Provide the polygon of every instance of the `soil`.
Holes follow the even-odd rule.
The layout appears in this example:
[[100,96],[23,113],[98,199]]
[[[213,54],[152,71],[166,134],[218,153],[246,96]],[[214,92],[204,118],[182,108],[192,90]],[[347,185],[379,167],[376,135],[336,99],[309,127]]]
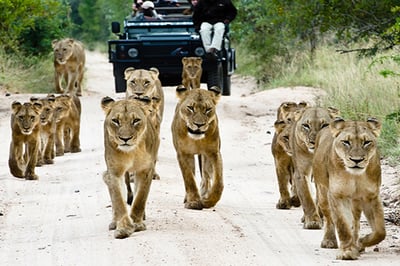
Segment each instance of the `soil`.
[[[111,65],[107,61],[107,56],[96,52],[87,52],[86,89],[81,99],[83,109],[81,127],[81,144],[82,152],[56,157],[55,164],[36,168],[36,172],[41,178],[37,181],[27,181],[13,177],[8,170],[8,150],[11,135],[9,123],[11,101],[27,101],[31,95],[23,94],[7,94],[2,90],[0,97],[0,232],[0,265],[218,265],[348,265],[400,265],[399,188],[399,169],[391,167],[383,160],[383,175],[382,196],[384,201],[387,236],[379,245],[367,249],[358,260],[353,262],[335,260],[336,250],[320,249],[323,230],[303,230],[301,221],[302,209],[278,210],[275,205],[279,198],[279,193],[273,158],[270,150],[277,108],[282,101],[307,101],[313,104],[322,94],[321,90],[306,87],[280,88],[260,92],[252,78],[232,76],[232,95],[222,97],[218,105],[218,113],[221,132],[225,187],[222,198],[214,208],[199,211],[184,209],[184,186],[172,142],[170,127],[176,102],[175,87],[164,87],[166,103],[161,130],[161,143],[157,168],[161,179],[153,181],[146,209],[147,231],[134,233],[131,237],[121,240],[114,239],[112,231],[108,231],[108,225],[111,219],[111,204],[107,189],[102,179],[102,173],[105,169],[103,142],[103,127],[104,115],[100,107],[101,97],[108,96],[118,99],[125,95],[114,93],[114,82]],[[370,228],[363,217],[361,224],[362,233],[368,232]]]

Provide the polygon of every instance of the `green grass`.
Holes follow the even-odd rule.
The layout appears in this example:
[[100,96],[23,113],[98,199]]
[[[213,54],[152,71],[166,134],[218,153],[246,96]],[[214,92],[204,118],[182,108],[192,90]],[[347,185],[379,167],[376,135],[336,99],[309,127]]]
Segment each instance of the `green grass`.
[[4,51],[0,50],[0,86],[12,93],[48,93],[54,91],[54,69],[52,55],[40,58],[34,57],[23,57],[15,55],[6,54]]
[[[280,69],[275,68],[276,77],[261,85],[261,89],[266,89],[280,87],[305,86],[320,88],[327,92],[327,96],[321,99],[320,105],[327,107],[332,106],[338,108],[345,119],[364,120],[368,117],[374,117],[379,119],[383,125],[379,143],[383,155],[395,161],[400,157],[399,135],[400,125],[400,76],[390,76],[386,78],[379,74],[385,68],[400,74],[400,65],[390,60],[385,60],[381,63],[376,59],[384,55],[379,55],[374,58],[357,56],[355,53],[339,54],[332,45],[318,48],[313,62],[311,62],[307,53],[299,53],[288,63],[279,65]],[[238,61],[245,60],[239,66],[238,73],[243,75],[260,74],[260,64],[266,65],[265,62],[258,62],[248,56],[245,51],[238,50]],[[387,118],[391,113],[394,118]],[[372,64],[375,60],[379,63]]]

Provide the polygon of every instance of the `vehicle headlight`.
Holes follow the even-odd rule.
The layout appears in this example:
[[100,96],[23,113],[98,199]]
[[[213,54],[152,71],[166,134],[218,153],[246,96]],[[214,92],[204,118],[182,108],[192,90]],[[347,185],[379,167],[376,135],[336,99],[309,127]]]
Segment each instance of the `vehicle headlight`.
[[196,56],[200,57],[204,55],[205,53],[205,51],[203,47],[197,47],[194,52]]
[[137,49],[135,48],[130,48],[128,51],[128,55],[132,58],[133,58],[137,57],[139,53]]

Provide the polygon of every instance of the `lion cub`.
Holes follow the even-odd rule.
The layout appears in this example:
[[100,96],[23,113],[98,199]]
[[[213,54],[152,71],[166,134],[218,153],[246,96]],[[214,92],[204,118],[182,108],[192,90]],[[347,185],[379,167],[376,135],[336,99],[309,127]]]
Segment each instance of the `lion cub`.
[[40,132],[41,140],[40,147],[38,155],[38,162],[37,166],[40,166],[44,164],[53,164],[55,155],[55,131],[56,133],[55,96],[53,95],[49,95],[43,98],[30,97],[31,102],[39,102],[44,106],[40,115]]
[[10,171],[13,176],[30,180],[36,180],[39,178],[35,173],[35,168],[37,164],[39,147],[40,147],[40,115],[42,111],[42,104],[39,102],[31,102],[21,103],[17,101],[14,101],[11,106],[12,110],[11,121],[12,138],[10,146],[9,162],[9,167]]
[[[307,103],[303,102],[298,103],[292,102],[284,102],[278,107],[277,114],[277,119],[274,124],[275,129],[275,133],[272,141],[271,150],[274,157],[275,167],[279,186],[280,198],[276,206],[277,209],[290,209],[291,206],[298,207],[300,206],[300,200],[299,200],[293,178],[294,168],[292,160],[292,153],[290,149],[290,136],[292,129],[291,129],[295,119],[295,112],[303,109],[307,107]],[[291,186],[291,193],[289,193],[288,186]]]
[[[171,128],[172,132],[173,142],[184,181],[186,193],[185,200],[185,207],[189,209],[198,209],[214,207],[221,197],[224,185],[223,184],[222,159],[220,151],[220,140],[218,120],[216,112],[216,104],[220,98],[221,92],[220,88],[215,86],[210,88],[210,90],[199,89],[191,90],[179,85],[176,90],[177,96],[179,100],[177,104]],[[198,155],[201,177],[200,194],[196,185],[195,176],[195,155]]]
[[316,204],[313,198],[311,187],[312,169],[312,162],[314,154],[316,136],[321,129],[328,126],[332,119],[338,115],[339,110],[332,108],[309,107],[295,113],[295,121],[292,127],[292,131],[290,137],[290,148],[292,152],[292,158],[294,169],[294,179],[297,192],[303,210],[304,216],[303,218],[304,222],[303,227],[306,229],[322,229],[322,221],[317,209]]
[[[136,231],[146,230],[146,227],[144,223],[145,207],[151,184],[154,173],[154,164],[157,153],[157,143],[158,141],[156,129],[147,114],[145,108],[141,102],[131,99],[127,99],[116,101],[108,97],[102,99],[101,105],[106,115],[104,123],[104,136],[105,158],[107,169],[103,174],[103,179],[108,188],[112,204],[113,216],[112,221],[109,226],[110,231],[115,229],[114,238],[126,238]],[[127,206],[125,202],[122,190],[122,186],[125,182],[126,172],[134,172],[134,177],[135,191],[130,214],[128,214]],[[127,181],[126,186],[131,185]]]
[[80,129],[81,109],[81,105],[80,101],[78,97],[74,95],[60,95],[55,98],[56,112],[56,133],[55,140],[56,152],[56,156],[61,156],[68,152],[76,153],[81,151],[80,144]]
[[[380,157],[377,147],[377,141],[381,128],[381,123],[375,119],[369,119],[365,122],[361,121],[345,121],[338,117],[326,128],[322,130],[317,138],[313,166],[313,174],[317,187],[318,205],[324,215],[325,232],[321,244],[322,248],[337,248],[336,231],[340,241],[340,249],[336,259],[353,260],[358,258],[359,252],[370,246],[375,245],[382,241],[386,234],[383,208],[380,196],[381,174]],[[360,218],[363,211],[373,232],[359,239]]]
[[183,57],[182,60],[183,67],[182,70],[182,85],[186,88],[191,89],[195,89],[200,88],[202,72],[202,58],[200,57]]

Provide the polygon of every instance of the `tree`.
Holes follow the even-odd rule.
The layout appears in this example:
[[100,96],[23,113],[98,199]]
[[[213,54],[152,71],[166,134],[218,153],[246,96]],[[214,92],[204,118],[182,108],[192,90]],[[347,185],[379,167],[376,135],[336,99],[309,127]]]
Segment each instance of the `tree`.
[[19,52],[17,51],[33,54],[43,54],[51,49],[50,40],[60,37],[68,27],[67,12],[67,8],[56,0],[0,0],[0,10],[2,10],[2,19],[0,22],[0,44],[6,51]]

